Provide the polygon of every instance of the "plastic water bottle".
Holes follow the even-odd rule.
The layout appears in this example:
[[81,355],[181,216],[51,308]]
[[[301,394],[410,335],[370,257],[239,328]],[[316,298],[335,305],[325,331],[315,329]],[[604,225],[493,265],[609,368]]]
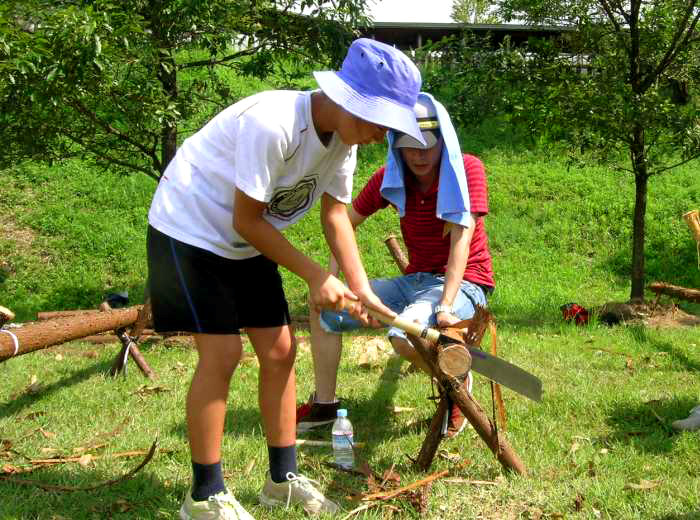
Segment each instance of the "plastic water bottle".
[[347,417],[347,409],[337,409],[337,417],[332,426],[332,444],[335,462],[339,466],[346,469],[352,469],[354,464],[354,456],[352,446],[353,442],[353,428],[351,423]]

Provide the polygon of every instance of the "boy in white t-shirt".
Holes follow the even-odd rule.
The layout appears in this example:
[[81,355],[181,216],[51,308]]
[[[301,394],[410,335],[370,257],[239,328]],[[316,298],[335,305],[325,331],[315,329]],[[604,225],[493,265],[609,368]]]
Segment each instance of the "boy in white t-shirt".
[[[417,68],[404,54],[388,45],[362,38],[352,44],[340,71],[314,72],[321,90],[312,92],[270,91],[248,97],[224,110],[182,145],[162,176],[149,213],[148,249],[149,287],[156,331],[188,331],[194,334],[199,358],[187,398],[187,423],[194,478],[192,488],[179,511],[181,519],[252,518],[225,487],[221,469],[221,445],[230,380],[242,353],[240,329],[245,328],[260,362],[259,401],[270,458],[270,471],[259,501],[268,506],[300,503],[308,513],[337,511],[337,506],[329,500],[296,468],[294,345],[278,263],[307,281],[312,306],[317,310],[350,308],[363,323],[368,323],[365,307],[391,314],[372,291],[360,259],[345,205],[350,200],[357,145],[382,141],[389,127],[424,141],[412,111],[422,82]],[[344,274],[348,286],[290,244],[280,231],[301,218],[319,198],[321,202],[321,219],[326,239]]]

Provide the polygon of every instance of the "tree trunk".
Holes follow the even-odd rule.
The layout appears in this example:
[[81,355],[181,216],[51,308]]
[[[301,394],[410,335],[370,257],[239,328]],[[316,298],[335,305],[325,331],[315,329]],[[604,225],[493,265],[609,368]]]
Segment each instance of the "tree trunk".
[[647,200],[648,175],[646,162],[644,129],[638,124],[634,130],[631,150],[633,171],[635,176],[635,200],[633,220],[632,255],[632,267],[630,301],[637,302],[644,302],[645,263],[644,253],[645,245],[645,219]]
[[[146,17],[150,23],[153,43],[159,48],[159,60],[155,65],[157,69],[156,73],[167,99],[167,104],[178,105],[177,64],[174,57],[176,43],[170,40],[169,27],[163,26],[161,16],[162,2],[157,0],[150,0],[146,8],[147,12]],[[162,123],[160,143],[161,152],[159,163],[155,165],[162,176],[177,150],[177,121],[173,121],[166,117]],[[158,162],[158,158],[154,157],[154,162]]]
[[[177,150],[177,125],[166,119],[161,130],[161,151],[160,174],[162,175],[170,162],[175,155]],[[178,98],[177,75],[176,64],[170,56],[160,67],[158,77],[161,82],[170,102],[176,105]],[[169,70],[165,70],[164,66],[167,66]]]

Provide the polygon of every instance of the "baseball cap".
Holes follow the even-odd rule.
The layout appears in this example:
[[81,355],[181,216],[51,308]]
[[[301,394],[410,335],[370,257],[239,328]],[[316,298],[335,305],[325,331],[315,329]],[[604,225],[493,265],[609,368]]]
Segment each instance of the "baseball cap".
[[330,99],[350,113],[366,121],[386,127],[410,135],[423,144],[423,139],[413,111],[421,86],[421,75],[414,63],[403,53],[392,46],[368,38],[361,38],[352,42],[340,71],[317,71],[313,73],[321,89]]
[[420,142],[410,135],[403,133],[397,135],[393,145],[394,148],[408,148],[429,149],[436,145],[440,136],[440,125],[435,106],[428,96],[420,96],[413,110],[418,125],[424,138],[425,144]]

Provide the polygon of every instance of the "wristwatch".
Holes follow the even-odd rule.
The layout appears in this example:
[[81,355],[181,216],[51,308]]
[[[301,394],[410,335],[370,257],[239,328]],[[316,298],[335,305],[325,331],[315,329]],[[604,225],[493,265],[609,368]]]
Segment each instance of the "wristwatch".
[[435,314],[437,314],[442,312],[450,314],[453,314],[453,307],[450,305],[439,304],[435,306],[434,310]]

